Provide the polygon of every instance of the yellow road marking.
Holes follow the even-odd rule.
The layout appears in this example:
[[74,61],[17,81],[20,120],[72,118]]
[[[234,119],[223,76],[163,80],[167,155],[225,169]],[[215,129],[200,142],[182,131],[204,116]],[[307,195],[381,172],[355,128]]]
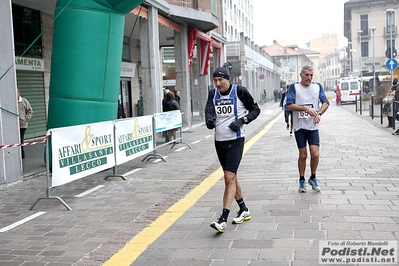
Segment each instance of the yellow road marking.
[[[140,255],[143,252],[179,218],[190,208],[208,191],[220,180],[223,175],[223,169],[220,167],[186,195],[167,210],[148,226],[131,239],[124,247],[103,264],[103,266],[112,266],[119,265],[117,266],[131,265]],[[267,126],[245,144],[244,150],[244,154],[265,134],[266,134],[271,127],[281,118],[282,114],[280,115],[267,124]]]

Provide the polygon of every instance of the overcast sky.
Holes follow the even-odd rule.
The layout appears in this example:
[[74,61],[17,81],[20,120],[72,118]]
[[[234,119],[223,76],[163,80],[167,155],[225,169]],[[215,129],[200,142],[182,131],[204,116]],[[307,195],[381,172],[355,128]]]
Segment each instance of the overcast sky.
[[343,23],[344,3],[349,0],[279,0],[275,1],[269,0],[253,0],[254,18],[254,43],[258,45],[271,45],[273,40],[290,39],[297,39],[297,44],[301,47],[310,39],[321,37],[323,33],[338,33],[342,41],[341,41],[344,46],[343,29]]

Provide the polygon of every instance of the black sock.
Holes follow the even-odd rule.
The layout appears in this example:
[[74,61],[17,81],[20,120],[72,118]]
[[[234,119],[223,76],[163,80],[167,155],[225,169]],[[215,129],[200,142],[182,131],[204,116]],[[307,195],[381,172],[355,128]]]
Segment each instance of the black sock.
[[301,180],[305,181],[305,180],[304,176],[300,176],[299,180],[301,181]]
[[230,210],[223,208],[223,211],[221,217],[220,216],[219,222],[227,222],[227,220]]
[[241,199],[237,200],[236,201],[239,206],[241,212],[242,211],[246,211],[248,210],[242,197]]
[[311,180],[315,179],[316,177],[315,173],[314,175],[313,173],[310,177]]

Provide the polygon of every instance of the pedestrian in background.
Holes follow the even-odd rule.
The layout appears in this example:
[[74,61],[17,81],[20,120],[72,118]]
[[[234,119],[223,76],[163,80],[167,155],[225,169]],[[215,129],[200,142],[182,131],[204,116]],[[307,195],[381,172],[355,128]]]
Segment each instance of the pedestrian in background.
[[288,110],[288,108],[286,102],[286,94],[289,88],[289,85],[286,85],[286,90],[287,91],[283,92],[282,97],[280,102],[280,106],[284,112],[284,116],[286,124],[286,129],[289,130],[290,128],[290,136],[292,136],[293,130],[293,120],[292,111]]
[[[28,127],[28,122],[31,120],[33,112],[32,108],[28,100],[20,96],[20,91],[18,88],[18,105],[19,117],[20,137],[20,143],[24,143],[24,136],[26,131]],[[23,160],[25,157],[25,153],[24,148],[25,147],[21,146],[21,155]]]
[[[313,68],[309,66],[304,66],[300,72],[301,80],[302,81],[291,84],[286,96],[288,109],[293,111],[293,119],[296,141],[299,152],[298,164],[299,176],[299,192],[304,193],[306,192],[305,172],[307,155],[307,143],[309,146],[311,160],[310,158],[311,177],[308,179],[308,183],[315,191],[320,192],[320,190],[316,176],[317,167],[319,162],[319,147],[320,143],[319,130],[319,122],[320,124],[322,114],[327,110],[330,104],[320,83],[312,82],[313,74]],[[319,102],[321,102],[321,107],[319,106]]]
[[216,88],[209,91],[205,111],[206,125],[208,129],[214,129],[214,142],[217,155],[224,172],[225,189],[223,199],[223,208],[222,213],[218,221],[212,223],[210,226],[219,232],[224,232],[227,226],[227,221],[233,200],[235,199],[240,208],[236,218],[233,219],[233,223],[240,224],[247,220],[251,219],[251,214],[244,201],[241,188],[237,178],[237,171],[242,157],[245,140],[245,133],[243,125],[248,124],[252,121],[257,118],[260,113],[260,109],[258,105],[246,88],[235,84],[230,84],[228,70],[222,67],[218,67],[213,74],[213,81]]
[[393,114],[393,110],[394,94],[395,96],[393,89],[392,91],[392,87],[391,86],[388,90],[386,97],[384,97],[382,101],[383,103],[383,113],[386,117],[387,115],[388,123],[387,128],[389,128],[393,127],[394,119]]
[[[393,81],[392,90],[393,90],[395,94],[394,93],[393,111],[393,119],[392,123],[396,123],[396,120],[399,120],[399,94],[398,79],[395,78]],[[399,129],[392,133],[394,135],[399,135]]]
[[175,99],[179,105],[180,106],[181,106],[180,103],[180,94],[179,90],[174,90],[175,98]]
[[277,102],[278,102],[278,96],[279,92],[276,88],[273,92],[274,97],[274,101]]
[[267,101],[267,97],[266,99],[267,94],[266,89],[263,89],[262,100],[264,101],[261,103],[266,103]]
[[336,96],[336,103],[337,105],[341,105],[341,99],[342,93],[340,88],[338,84],[336,87],[336,92],[335,90]]
[[[165,112],[177,110],[181,110],[179,105],[177,101],[175,99],[175,93],[172,91],[168,91],[170,92],[167,92],[165,100],[163,103],[163,112]],[[176,140],[176,129],[172,129],[167,131],[167,142],[173,141],[172,140],[172,139]]]

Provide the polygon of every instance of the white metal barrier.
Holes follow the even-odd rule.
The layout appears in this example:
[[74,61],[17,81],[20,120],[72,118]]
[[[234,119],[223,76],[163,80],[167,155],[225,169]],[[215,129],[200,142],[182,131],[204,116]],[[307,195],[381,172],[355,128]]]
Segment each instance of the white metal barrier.
[[66,127],[50,129],[47,134],[51,142],[51,146],[46,140],[46,196],[40,197],[30,206],[31,211],[41,199],[57,199],[69,210],[73,210],[59,197],[55,196],[51,196],[51,188],[65,184],[89,175],[91,175],[113,167],[113,174],[104,177],[105,181],[109,176],[118,176],[125,180],[127,179],[122,175],[117,173],[117,166],[140,156],[150,153],[142,161],[152,158],[160,158],[166,162],[165,158],[157,152],[157,148],[171,143],[169,142],[157,146],[156,137],[157,133],[162,131],[176,129],[180,131],[179,136],[172,144],[172,149],[176,144],[184,143],[191,149],[190,145],[182,140],[182,119],[180,111],[172,111],[170,112],[158,113],[151,116],[145,116]]

